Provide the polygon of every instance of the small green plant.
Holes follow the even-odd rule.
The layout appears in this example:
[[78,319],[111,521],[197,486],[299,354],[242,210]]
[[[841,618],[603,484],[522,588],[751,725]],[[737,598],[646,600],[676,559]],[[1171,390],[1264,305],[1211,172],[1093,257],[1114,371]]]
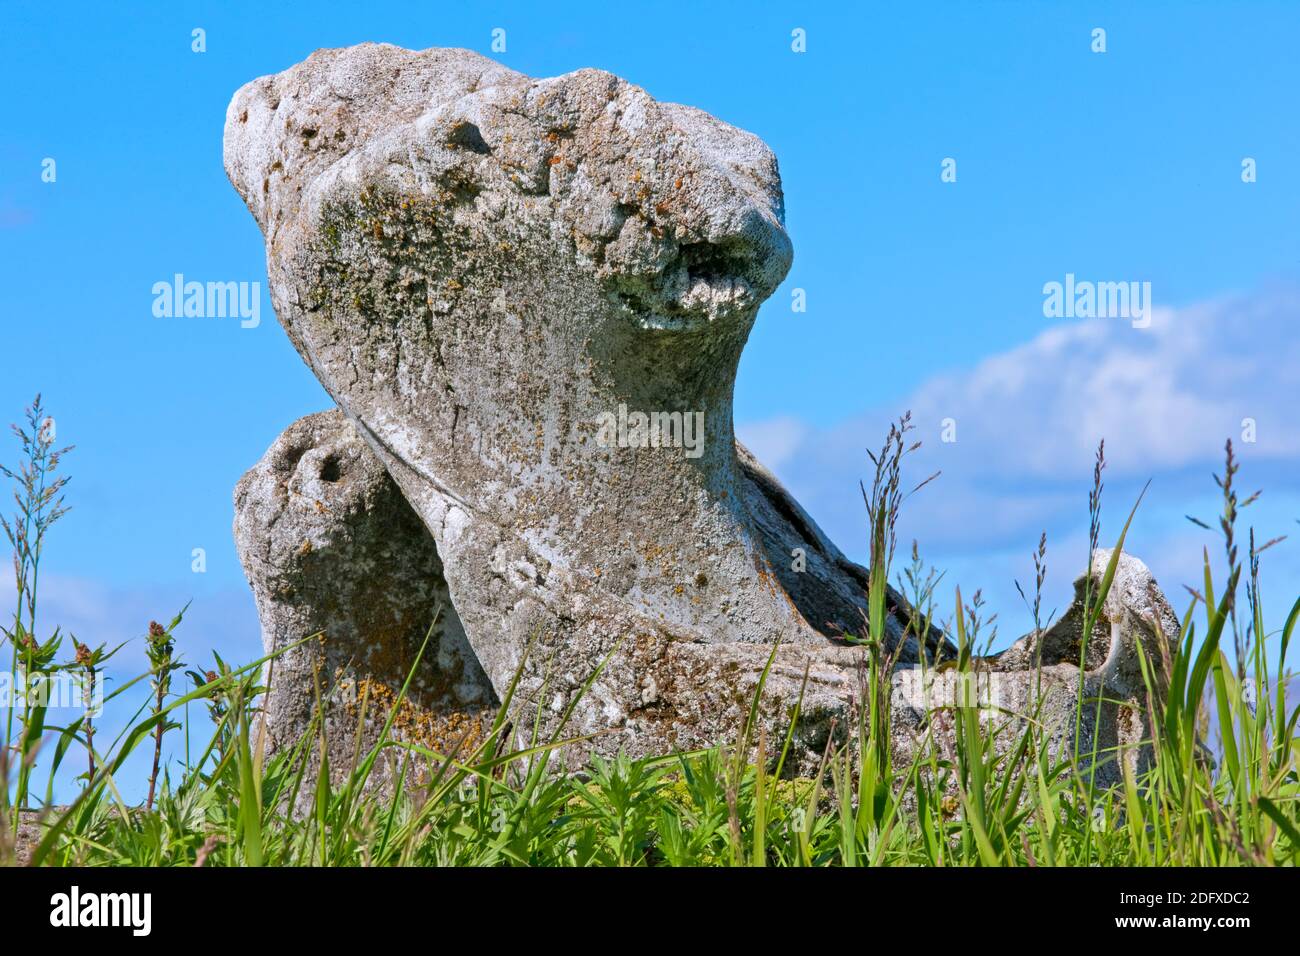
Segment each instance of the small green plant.
[[94,747],[94,712],[98,704],[97,691],[102,693],[100,673],[104,664],[116,654],[124,645],[120,645],[111,651],[103,644],[93,649],[87,644],[81,643],[72,635],[75,657],[65,667],[79,676],[82,688],[84,712],[83,725],[88,764],[87,777],[88,782],[93,776],[97,765]]
[[[11,673],[24,698],[21,720],[15,729],[15,706],[7,706],[3,744],[5,755],[15,754],[18,766],[16,788],[12,802],[12,827],[17,828],[18,813],[28,805],[31,771],[43,732],[49,681],[58,668],[52,663],[63,640],[57,630],[44,642],[38,640],[38,588],[42,557],[48,532],[66,513],[63,491],[69,479],[58,473],[63,456],[73,449],[55,447],[55,426],[38,395],[25,411],[25,424],[11,426],[21,448],[21,462],[16,470],[0,464],[0,472],[13,483],[13,494],[16,510],[11,519],[0,515],[0,525],[12,547],[15,582],[15,608],[11,626],[2,628],[5,642],[10,645]],[[0,799],[0,809],[10,808],[8,786]]]
[[175,659],[175,644],[173,632],[182,619],[186,609],[184,609],[165,627],[156,621],[150,621],[146,643],[146,651],[150,666],[153,705],[152,716],[155,722],[153,763],[149,781],[145,810],[152,809],[160,768],[164,735],[168,730],[181,728],[182,724],[164,719],[164,702],[170,690],[172,674],[183,667],[182,663]]

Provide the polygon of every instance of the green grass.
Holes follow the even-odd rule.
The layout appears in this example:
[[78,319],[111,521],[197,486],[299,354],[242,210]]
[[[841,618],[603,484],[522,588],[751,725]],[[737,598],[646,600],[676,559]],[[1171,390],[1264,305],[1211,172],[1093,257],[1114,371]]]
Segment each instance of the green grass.
[[[508,728],[531,725],[511,686],[489,734],[471,749],[436,754],[392,738],[395,704],[373,748],[358,753],[349,772],[329,771],[321,715],[299,743],[266,756],[258,702],[263,661],[191,675],[188,691],[174,690],[167,677],[180,666],[169,650],[171,627],[153,629],[153,669],[112,692],[141,697],[139,717],[105,748],[80,720],[61,728],[28,711],[15,715],[0,756],[0,862],[12,862],[19,824],[40,822],[30,861],[39,865],[262,866],[522,865],[541,866],[1043,866],[1240,866],[1294,864],[1300,849],[1299,709],[1286,710],[1284,661],[1300,612],[1295,602],[1280,633],[1266,635],[1258,575],[1261,552],[1252,541],[1245,568],[1236,561],[1233,534],[1238,510],[1231,450],[1224,480],[1227,581],[1214,582],[1207,553],[1202,589],[1194,594],[1166,660],[1143,659],[1155,763],[1142,774],[1126,769],[1121,785],[1106,790],[1095,783],[1098,761],[1122,760],[1124,753],[1053,753],[1035,721],[982,721],[974,708],[952,708],[942,717],[953,727],[952,747],[927,735],[907,765],[897,765],[888,743],[888,676],[896,659],[884,642],[885,598],[908,426],[905,418],[885,443],[867,500],[873,556],[862,650],[867,679],[856,725],[832,740],[814,777],[790,779],[785,769],[791,738],[769,740],[756,719],[758,698],[732,739],[706,751],[642,759],[593,757],[582,774],[558,774],[547,757],[565,742],[562,725],[549,739],[520,744]],[[119,773],[130,755],[142,747],[157,749],[191,707],[208,710],[215,728],[205,746],[162,774],[151,806],[130,806],[120,797]],[[17,668],[48,675],[57,667],[95,668],[88,651],[57,665],[58,634],[44,644],[23,639],[36,629],[33,582],[7,638]],[[38,749],[50,782],[67,758],[87,762],[80,795],[70,806],[39,809],[31,788]],[[955,591],[956,668],[973,670],[981,623],[978,602],[967,608]],[[369,783],[385,750],[401,756],[404,780],[420,765],[428,779],[385,796]],[[918,632],[936,618],[934,577],[920,578],[915,560],[907,574]],[[1086,614],[1095,617],[1114,571],[1113,561],[1098,587],[1088,589]],[[1203,744],[1210,712],[1219,723],[1218,760],[1207,759]],[[1090,510],[1097,544],[1103,459],[1099,453]],[[1081,686],[1076,718],[1099,705],[1083,698]],[[1034,559],[1042,591],[1042,542]],[[313,756],[326,770],[310,779]],[[1220,647],[1231,638],[1235,661]]]

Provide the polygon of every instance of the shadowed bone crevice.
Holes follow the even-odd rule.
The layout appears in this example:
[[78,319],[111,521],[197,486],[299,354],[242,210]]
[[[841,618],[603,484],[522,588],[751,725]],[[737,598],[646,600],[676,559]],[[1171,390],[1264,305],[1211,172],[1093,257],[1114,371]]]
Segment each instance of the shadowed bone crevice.
[[[767,717],[778,724],[809,669],[808,714],[845,716],[854,696],[859,651],[836,637],[862,631],[865,571],[845,559],[790,496],[733,438],[732,397],[737,364],[759,306],[782,281],[792,261],[776,159],[759,139],[689,107],[655,102],[641,89],[596,69],[536,81],[468,51],[366,45],[318,52],[286,72],[252,81],[238,92],[227,111],[225,169],[265,234],[272,301],[291,340],[427,529],[457,619],[489,685],[500,695],[522,665],[521,696],[543,708],[543,724],[556,721],[590,675],[601,670],[567,732],[596,735],[587,748],[642,753],[713,744],[733,734],[774,643],[780,642]],[[702,423],[699,449],[625,433],[612,443],[601,424],[627,412]],[[887,644],[904,641],[905,602],[891,591]],[[903,671],[921,657],[916,640],[899,648]]]

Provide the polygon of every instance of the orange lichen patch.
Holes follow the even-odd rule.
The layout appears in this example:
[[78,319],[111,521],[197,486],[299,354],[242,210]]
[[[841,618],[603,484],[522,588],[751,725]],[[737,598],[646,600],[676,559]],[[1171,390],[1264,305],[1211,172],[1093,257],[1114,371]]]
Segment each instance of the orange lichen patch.
[[[368,699],[369,713],[378,721],[384,721],[396,709],[391,732],[396,739],[423,747],[437,754],[447,756],[456,748],[462,757],[470,753],[482,741],[485,719],[490,712],[486,709],[422,708],[406,697],[397,703],[397,692],[386,684],[367,679],[360,679],[357,688],[359,698]],[[349,716],[356,717],[358,704],[352,701],[347,708]]]
[[674,577],[678,570],[673,559],[673,553],[663,546],[647,541],[640,541],[639,549],[646,565],[652,567],[657,565],[659,574],[664,577]]
[[754,565],[757,578],[761,585],[774,595],[780,590],[775,581],[774,575],[772,575],[764,560],[755,552]]

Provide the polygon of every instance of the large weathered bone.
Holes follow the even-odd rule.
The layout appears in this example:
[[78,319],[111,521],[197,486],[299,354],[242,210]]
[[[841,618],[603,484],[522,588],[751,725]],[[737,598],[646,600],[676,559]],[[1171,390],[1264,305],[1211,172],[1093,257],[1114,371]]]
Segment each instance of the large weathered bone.
[[[470,52],[367,45],[317,53],[287,72],[255,81],[237,92],[226,117],[226,170],[265,232],[273,304],[296,347],[376,452],[435,538],[455,604],[480,662],[500,692],[533,644],[524,687],[564,699],[623,641],[590,696],[575,729],[605,728],[655,704],[652,690],[676,675],[688,681],[710,656],[694,644],[826,648],[837,628],[860,630],[860,583],[802,512],[794,512],[801,539],[824,554],[816,587],[793,579],[803,557],[764,533],[732,434],[732,391],[737,361],[759,306],[785,274],[791,261],[775,159],[758,139],[688,107],[660,103],[614,76],[591,69],[536,82]],[[642,447],[636,413],[673,415],[668,447]]]
[[[732,393],[737,362],[760,304],[785,276],[791,256],[775,159],[758,139],[688,107],[659,103],[619,78],[592,69],[535,81],[465,50],[411,51],[371,44],[317,53],[287,72],[253,81],[236,94],[225,120],[225,168],[266,235],[272,302],[293,343],[375,453],[431,533],[452,603],[485,676],[500,695],[519,671],[521,694],[555,723],[591,674],[599,672],[566,732],[601,735],[584,748],[646,752],[713,744],[735,732],[774,643],[781,642],[768,683],[768,719],[782,718],[810,675],[797,740],[814,753],[834,719],[844,726],[857,690],[861,652],[836,639],[842,632],[861,633],[865,572],[842,556],[779,484],[733,440]],[[907,607],[893,592],[888,642],[902,645],[896,687],[923,652],[901,629]]]

